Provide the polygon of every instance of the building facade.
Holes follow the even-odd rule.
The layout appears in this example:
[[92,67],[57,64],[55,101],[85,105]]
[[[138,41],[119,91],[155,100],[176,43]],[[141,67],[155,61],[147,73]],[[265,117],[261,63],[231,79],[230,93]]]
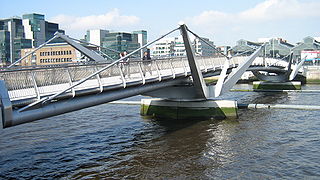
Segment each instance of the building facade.
[[[67,44],[56,43],[54,44],[50,44],[38,50],[34,53],[23,60],[21,61],[20,65],[23,66],[44,65],[51,65],[56,64],[71,63],[78,62],[80,59],[81,55],[76,49],[71,46]],[[26,49],[22,49],[21,52],[22,57],[33,51],[36,48],[30,48]]]
[[[186,56],[186,53],[182,36],[177,36],[179,37],[172,37],[164,38],[160,40],[151,48],[152,52],[153,57],[161,57],[182,56]],[[195,54],[201,56],[211,56],[215,54],[215,52],[214,43],[207,38],[201,38],[204,40],[208,43],[212,45],[211,46],[207,44],[200,39],[196,38],[194,38],[190,40],[195,51]]]
[[302,42],[299,43],[294,47],[292,49],[294,57],[301,58],[305,58],[301,56],[301,55],[303,51],[307,51],[320,50],[320,42],[315,39],[315,38],[308,36],[309,37],[305,37]]
[[[39,46],[47,41],[53,37],[55,32],[59,32],[64,34],[64,31],[59,29],[59,25],[51,22],[45,21],[45,16],[41,14],[31,13],[33,14],[25,14],[22,16],[23,20],[23,24],[25,33],[25,37],[32,40],[32,47],[34,48]],[[62,42],[62,40],[56,39],[56,40],[52,42]]]
[[103,39],[106,37],[107,33],[109,33],[109,31],[107,30],[95,29],[97,30],[87,30],[85,37],[85,41],[89,43],[91,43],[98,46],[102,46]]
[[[147,31],[142,30],[138,31],[134,31],[133,33],[121,32],[111,32],[107,30],[103,30],[99,29],[100,30],[88,30],[84,38],[85,41],[102,47],[102,48],[98,49],[107,55],[114,60],[119,59],[119,55],[120,53],[125,51],[129,53],[139,48],[147,43]],[[141,57],[143,50],[134,54],[135,57]]]
[[249,55],[251,54],[259,47],[264,43],[266,43],[265,49],[264,50],[261,54],[263,53],[266,57],[283,58],[288,56],[292,51],[293,55],[293,59],[296,60],[303,58],[301,55],[302,54],[306,51],[311,51],[320,50],[320,42],[315,39],[316,38],[311,37],[307,37],[303,39],[303,42],[300,42],[295,45],[289,43],[285,40],[281,38],[261,38],[260,37],[259,42],[253,42],[241,39],[242,40],[237,41],[237,42],[236,46],[232,47],[232,54],[234,55],[238,54]]
[[[2,65],[6,65],[14,62],[19,59],[20,59],[21,55],[21,49],[28,48],[33,48],[37,47],[42,44],[49,39],[53,37],[55,32],[58,31],[64,34],[64,31],[59,29],[58,24],[48,22],[44,20],[44,15],[38,14],[32,13],[34,14],[27,14],[23,15],[23,18],[17,17],[10,18],[6,19],[0,19],[0,45],[1,43],[0,52],[0,60]],[[63,40],[57,40],[53,42],[60,42]]]
[[[140,46],[139,42],[138,41],[138,36],[137,34],[121,32],[111,32],[110,34],[109,32],[103,40],[102,46],[106,48],[106,49],[102,49],[104,50],[104,53],[108,54],[111,58],[116,59],[120,58],[119,57],[119,52],[123,52],[125,51],[129,53],[139,48]],[[140,52],[136,52],[133,56],[138,57],[140,57]],[[116,51],[111,51],[107,49],[114,49]]]
[[[143,30],[139,30],[141,31],[133,31],[133,34],[137,34],[138,38],[138,43],[140,44],[140,48],[141,47],[147,44],[147,31]],[[147,48],[145,48],[141,50],[140,53],[140,57],[143,57],[143,53],[147,51]]]
[[0,40],[2,45],[0,49],[1,58],[2,64],[9,64],[15,61],[20,58],[20,52],[21,48],[31,48],[31,40],[26,38],[25,37],[24,29],[21,18],[17,17],[13,17],[13,18],[4,19],[0,20],[0,32],[1,30],[0,37],[1,35]]

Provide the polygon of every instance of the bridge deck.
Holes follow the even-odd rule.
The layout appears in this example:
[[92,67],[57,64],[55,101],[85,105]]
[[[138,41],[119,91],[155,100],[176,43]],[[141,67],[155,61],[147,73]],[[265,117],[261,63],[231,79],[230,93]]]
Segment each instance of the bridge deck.
[[[104,67],[109,64],[88,64],[86,65],[53,67],[24,69],[11,70],[1,71],[0,78],[5,81],[10,99],[14,104],[24,104],[27,102],[31,102],[43,97],[52,95],[59,92]],[[68,93],[75,96],[81,92],[91,90],[96,93],[98,93],[112,87],[120,87],[124,88],[134,85],[141,85],[154,82],[182,77],[190,76],[190,68],[186,58],[171,58],[169,59],[161,59],[150,62],[150,65],[137,61],[115,65],[109,68],[90,79],[72,89]],[[220,57],[208,58],[196,58],[200,65],[200,70],[204,73],[208,73],[220,70],[221,69],[226,58]],[[230,67],[234,67],[243,61],[247,57],[236,57],[231,60]],[[258,58],[254,61],[254,65],[259,65],[263,64],[263,58]],[[273,64],[279,61],[275,59],[267,59],[267,63]],[[152,70],[152,75],[148,72]]]

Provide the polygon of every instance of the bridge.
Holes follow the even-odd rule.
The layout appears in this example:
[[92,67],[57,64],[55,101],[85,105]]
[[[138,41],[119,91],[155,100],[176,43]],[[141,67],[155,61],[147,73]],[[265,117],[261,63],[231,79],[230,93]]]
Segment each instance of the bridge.
[[[166,99],[173,101],[205,101],[219,96],[224,93],[229,91],[232,87],[239,79],[245,71],[257,72],[262,71],[279,74],[279,76],[273,76],[273,80],[283,80],[284,77],[293,79],[302,63],[301,62],[291,70],[291,62],[261,56],[263,50],[263,46],[257,49],[252,55],[247,57],[243,56],[231,57],[222,54],[212,57],[205,57],[195,56],[188,36],[188,32],[200,38],[183,24],[179,27],[155,40],[119,59],[111,63],[106,63],[104,57],[84,47],[74,39],[62,34],[56,33],[55,37],[50,40],[35,50],[39,49],[55,38],[61,38],[86,56],[95,61],[94,63],[72,64],[68,65],[27,67],[16,67],[12,66],[1,70],[0,75],[1,114],[2,128],[6,128],[20,124],[77,110],[120,99],[141,94]],[[180,30],[184,40],[187,57],[172,57],[147,61],[131,58],[130,61],[123,62],[133,54],[150,45],[177,30]],[[207,86],[204,81],[204,77],[219,76],[219,79],[216,85]],[[30,52],[27,56],[34,52]],[[21,61],[24,57],[17,62]]]

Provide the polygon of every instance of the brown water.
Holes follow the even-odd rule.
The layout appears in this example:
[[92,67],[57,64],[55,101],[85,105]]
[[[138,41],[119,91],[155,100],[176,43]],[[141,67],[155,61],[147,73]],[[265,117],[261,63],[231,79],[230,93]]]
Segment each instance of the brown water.
[[[320,111],[284,110],[271,110],[267,109],[253,110],[239,110],[239,119],[191,121],[159,121],[142,118],[139,114],[139,106],[117,105],[106,104],[6,129],[0,132],[0,179],[320,179],[320,119]],[[251,103],[306,104],[319,105],[320,93],[266,93],[244,92],[230,92],[221,98],[228,99],[236,99],[240,103]],[[305,89],[320,89],[320,86],[306,86]],[[237,88],[250,88],[246,85],[237,85]],[[129,100],[138,100],[142,97],[138,96]]]

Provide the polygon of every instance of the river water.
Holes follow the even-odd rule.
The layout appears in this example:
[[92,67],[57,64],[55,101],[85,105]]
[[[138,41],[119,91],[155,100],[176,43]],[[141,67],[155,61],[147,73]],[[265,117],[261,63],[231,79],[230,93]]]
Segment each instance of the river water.
[[[320,111],[272,109],[261,109],[257,110],[239,109],[239,119],[191,121],[174,121],[145,119],[139,115],[139,105],[126,105],[104,104],[102,105],[6,129],[0,131],[0,179],[320,179]],[[320,93],[268,93],[246,92],[230,92],[220,98],[227,99],[234,99],[241,103],[305,104],[314,105],[319,105]],[[302,87],[306,89],[320,89],[316,84]],[[237,85],[236,88],[246,89],[251,87],[247,85]],[[141,96],[129,98],[129,100],[140,100]]]

